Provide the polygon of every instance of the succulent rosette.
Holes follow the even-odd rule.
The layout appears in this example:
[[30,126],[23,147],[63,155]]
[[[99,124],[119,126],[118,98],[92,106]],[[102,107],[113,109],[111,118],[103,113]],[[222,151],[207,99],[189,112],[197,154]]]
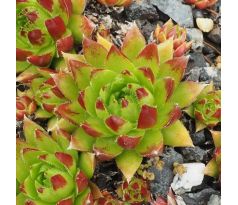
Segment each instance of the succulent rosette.
[[195,5],[195,7],[197,7],[199,9],[205,9],[214,5],[217,1],[218,0],[184,0],[185,3]]
[[25,115],[26,116],[33,114],[36,110],[37,106],[36,103],[33,98],[32,93],[30,90],[22,92],[18,90],[17,92],[16,103],[16,119],[19,121],[23,120]]
[[94,151],[99,160],[110,160],[115,158],[118,166],[129,182],[141,163],[143,156],[147,157],[157,155],[162,152],[164,145],[175,146],[193,146],[187,130],[179,120],[182,108],[189,106],[196,98],[205,86],[191,81],[181,82],[188,60],[187,56],[173,57],[173,39],[169,39],[158,46],[154,43],[146,45],[145,39],[136,26],[128,32],[120,49],[100,36],[97,42],[87,38],[83,39],[83,55],[64,54],[67,68],[55,73],[44,73],[45,77],[33,79],[31,86],[40,106],[55,115],[60,119],[67,120],[78,127],[72,135],[70,147],[81,151]]
[[205,168],[205,175],[207,175],[216,178],[220,178],[221,170],[221,132],[219,131],[211,131],[211,132],[215,147],[214,154],[213,158],[209,161]]
[[[49,66],[54,56],[60,56],[62,52],[69,52],[73,47],[74,43],[78,43],[81,42],[83,30],[87,31],[90,30],[87,18],[82,16],[82,13],[85,7],[86,0],[16,0],[16,50],[17,72],[21,72],[28,68],[36,66],[37,67],[45,67]],[[82,27],[88,27],[85,29]]]
[[17,139],[17,148],[16,171],[17,183],[19,186],[19,191],[17,197],[17,205],[74,205],[80,205],[93,204],[92,194],[88,186],[90,177],[92,177],[94,169],[94,154],[88,153],[80,153],[78,156],[78,152],[74,150],[68,150],[70,136],[58,129],[57,137],[53,138],[47,134],[47,133],[43,128],[26,118],[24,120],[24,133],[26,140],[24,141]]
[[215,90],[213,84],[211,83],[210,85],[206,86],[206,87],[201,93],[198,97],[198,99],[189,107],[185,110],[190,116],[195,118],[196,122],[196,131],[198,131],[208,126],[209,127],[213,127],[217,125],[221,120],[221,91],[219,90]]
[[154,37],[157,42],[158,43],[162,43],[168,40],[168,39],[172,39],[173,41],[173,42],[174,54],[173,52],[174,57],[179,57],[185,54],[190,48],[192,44],[192,42],[186,42],[186,29],[181,27],[178,25],[174,25],[171,19],[170,19],[162,26],[161,26],[158,24],[154,32]]
[[127,6],[131,4],[132,2],[132,0],[98,0],[99,3],[100,1],[100,3],[105,5],[108,6]]
[[131,181],[129,183],[126,181],[124,181],[117,191],[118,195],[122,198],[123,201],[128,203],[132,205],[140,205],[144,203],[142,202],[149,202],[151,201],[150,196],[149,188],[146,181],[142,179],[134,177],[133,177]]

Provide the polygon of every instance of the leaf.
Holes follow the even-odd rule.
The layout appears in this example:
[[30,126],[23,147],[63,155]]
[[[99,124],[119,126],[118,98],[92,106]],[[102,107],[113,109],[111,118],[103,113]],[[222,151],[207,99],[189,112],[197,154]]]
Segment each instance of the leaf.
[[139,167],[142,161],[142,157],[136,152],[133,150],[124,150],[122,154],[121,154],[117,157],[116,158],[116,163],[118,167],[121,171],[125,177],[128,182],[130,182],[130,181]]
[[155,130],[151,129],[153,130],[147,130],[145,134],[139,144],[136,148],[136,151],[145,157],[149,157],[152,156],[157,155],[161,152],[163,151],[163,136],[160,130]]
[[148,44],[138,55],[133,61],[136,67],[147,67],[151,69],[152,69],[154,76],[156,77],[158,72],[159,64],[159,58],[157,46],[155,43],[150,43],[152,44]]
[[190,105],[196,100],[200,93],[204,88],[204,84],[200,84],[192,81],[184,81],[186,82],[181,82],[178,86],[174,92],[174,93],[171,98],[171,101],[178,104],[179,105],[181,109]]
[[169,77],[174,79],[175,83],[175,87],[178,85],[182,78],[184,74],[184,72],[187,66],[188,60],[188,58],[184,56],[180,57],[174,58],[173,59],[166,62],[160,65],[159,68],[158,78],[164,78]]
[[44,131],[44,129],[37,124],[26,117],[24,117],[24,123],[23,127],[24,135],[26,139],[26,141],[29,145],[36,146],[35,131],[35,130],[39,129],[38,130]]
[[159,56],[160,64],[164,63],[169,60],[173,59],[173,39],[171,38],[168,40],[164,41],[164,42],[159,44],[157,48],[158,48],[158,52]]
[[122,147],[121,147],[117,144],[116,139],[115,137],[100,137],[102,138],[97,138],[95,143],[93,149],[97,157],[102,160],[110,160],[114,158],[119,155],[123,151]]
[[133,72],[135,69],[134,65],[133,65],[127,57],[123,55],[119,49],[114,45],[112,45],[110,51],[108,53],[107,58],[105,63],[105,67],[108,69],[109,69],[118,73],[120,73],[125,70],[130,70],[128,71]]
[[215,159],[214,157],[213,159],[209,161],[205,168],[204,174],[215,178],[219,176],[219,169]]
[[180,121],[176,121],[174,124],[166,128],[162,129],[162,132],[164,140],[164,144],[169,146],[176,147],[193,147],[193,143],[189,135],[189,133],[182,123]]
[[83,50],[85,58],[89,64],[90,63],[93,66],[100,67],[104,67],[104,65],[108,51],[100,44],[88,38],[84,38],[82,43],[83,45]]
[[59,73],[50,75],[53,77],[55,83],[63,95],[68,99],[72,101],[76,100],[78,96],[78,89],[76,84],[71,75],[63,72],[59,72]]
[[213,140],[216,148],[221,147],[221,132],[220,131],[216,131],[210,130],[210,131],[212,135]]
[[70,144],[70,148],[73,149],[81,151],[92,151],[93,145],[95,140],[96,139],[89,135],[80,127],[72,134]]
[[85,175],[89,178],[91,178],[93,175],[95,168],[96,163],[95,158],[95,154],[87,152],[83,152],[81,153],[80,153],[78,161],[80,169],[81,170],[82,170]]
[[123,44],[121,49],[124,54],[131,60],[135,58],[141,50],[145,47],[146,43],[144,37],[141,33],[137,26],[135,26],[130,30],[128,31],[125,38],[124,39]]
[[97,34],[97,42],[103,46],[103,47],[107,49],[108,52],[113,44],[106,39],[102,37],[98,32]]

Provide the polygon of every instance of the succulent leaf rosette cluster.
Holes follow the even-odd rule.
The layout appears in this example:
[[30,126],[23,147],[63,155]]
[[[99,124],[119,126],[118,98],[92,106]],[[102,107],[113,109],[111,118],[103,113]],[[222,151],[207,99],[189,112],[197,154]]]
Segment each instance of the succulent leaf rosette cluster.
[[211,131],[211,132],[215,147],[214,154],[213,158],[209,161],[205,168],[205,174],[212,177],[217,178],[219,177],[220,179],[221,169],[221,132],[219,131]]
[[37,109],[37,105],[33,98],[32,93],[30,90],[23,92],[22,92],[18,90],[17,92],[16,103],[16,119],[19,121],[23,120],[25,115],[26,116],[33,114],[36,110]]
[[122,200],[132,205],[140,205],[144,203],[142,202],[149,202],[150,200],[150,194],[148,186],[146,181],[140,178],[133,177],[131,181],[129,183],[126,181],[124,181],[117,191],[118,195],[122,198]]
[[54,56],[61,56],[62,52],[69,52],[72,50],[74,43],[77,43],[81,42],[84,29],[86,35],[90,30],[87,18],[82,16],[82,13],[85,7],[86,0],[16,0],[16,47],[17,72],[21,72],[31,67],[45,67],[49,66]]
[[184,0],[184,2],[188,4],[192,4],[199,9],[205,9],[214,5],[217,1],[218,0]]
[[219,90],[215,90],[213,84],[211,83],[210,85],[206,86],[206,87],[200,94],[195,102],[189,107],[185,110],[190,116],[195,118],[196,122],[196,131],[198,131],[208,126],[209,127],[213,127],[217,125],[221,120],[221,91]]
[[174,51],[173,56],[175,57],[179,57],[185,54],[190,48],[192,44],[192,42],[186,42],[186,29],[181,27],[178,25],[174,25],[171,19],[170,19],[162,26],[161,26],[158,24],[153,34],[155,39],[156,40],[158,44],[168,41],[170,38],[172,42],[173,40],[173,47]]
[[132,2],[132,0],[98,0],[99,3],[100,1],[100,3],[105,5],[108,6],[127,6],[131,4]]
[[80,153],[78,156],[78,152],[74,150],[68,150],[70,136],[65,132],[58,130],[57,137],[53,138],[47,134],[47,133],[43,128],[26,118],[24,120],[24,133],[26,140],[24,141],[17,138],[17,156],[16,160],[17,166],[16,174],[19,187],[19,192],[17,196],[17,205],[80,205],[93,204],[93,198],[89,186],[89,178],[91,178],[93,174],[95,164],[94,159],[94,154],[88,153]]
[[205,86],[191,81],[181,82],[188,60],[186,56],[174,57],[173,47],[174,43],[172,38],[157,45],[153,43],[146,45],[144,37],[136,26],[128,32],[120,49],[105,39],[99,36],[96,42],[88,38],[83,38],[83,55],[69,54],[64,54],[67,68],[58,72],[41,72],[44,77],[34,79],[31,85],[37,101],[42,108],[62,119],[66,120],[78,127],[72,134],[70,148],[82,151],[93,151],[99,160],[110,160],[115,158],[117,165],[129,182],[142,162],[142,158],[157,155],[162,152],[164,145],[175,146],[192,146],[192,142],[186,129],[180,121],[181,110],[193,102]]

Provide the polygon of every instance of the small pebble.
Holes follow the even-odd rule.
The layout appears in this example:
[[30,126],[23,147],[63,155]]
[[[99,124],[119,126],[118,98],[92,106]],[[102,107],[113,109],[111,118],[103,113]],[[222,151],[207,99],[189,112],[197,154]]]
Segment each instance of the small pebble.
[[214,21],[213,23],[212,19],[206,18],[196,18],[196,22],[198,27],[201,31],[206,32],[206,33],[211,31],[212,30],[214,26]]

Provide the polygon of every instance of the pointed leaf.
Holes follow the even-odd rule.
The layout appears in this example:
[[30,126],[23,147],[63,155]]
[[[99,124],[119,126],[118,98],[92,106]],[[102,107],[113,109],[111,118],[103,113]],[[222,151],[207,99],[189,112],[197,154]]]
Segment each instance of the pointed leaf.
[[163,149],[163,136],[160,130],[147,130],[145,134],[140,142],[140,144],[136,147],[136,151],[145,157],[149,157],[159,155],[157,154],[162,153]]
[[158,47],[159,59],[161,64],[164,63],[169,60],[173,59],[173,39],[171,38],[168,40],[164,41],[164,42],[159,44]]
[[188,106],[194,102],[197,98],[197,97],[204,88],[204,86],[203,84],[199,84],[195,82],[191,81],[187,81],[185,82],[181,82],[178,86],[174,92],[174,93],[171,98],[171,101],[178,104],[180,107],[181,108],[187,107]]
[[130,30],[128,31],[125,38],[124,39],[123,44],[121,49],[124,54],[131,60],[135,58],[141,50],[145,47],[146,43],[144,37],[141,33],[137,26],[135,26]]
[[70,100],[76,100],[78,96],[78,89],[76,85],[74,80],[73,79],[70,75],[66,73],[61,72],[57,74],[52,74],[53,80],[54,78],[55,83],[63,95]]
[[88,135],[81,127],[76,130],[75,131],[72,135],[70,143],[70,148],[73,149],[81,151],[91,151],[93,147],[93,144],[95,140],[96,139],[89,135]]
[[118,167],[121,171],[125,177],[128,182],[130,181],[139,167],[142,161],[142,157],[136,152],[133,150],[124,150],[122,154],[121,154],[116,158],[116,162]]
[[103,67],[105,62],[106,58],[108,52],[107,51],[103,46],[96,42],[87,38],[84,38],[83,43],[83,50],[85,58],[89,64],[90,63],[93,66],[99,67]]
[[182,123],[180,121],[176,121],[174,124],[166,128],[162,129],[162,132],[164,140],[164,144],[169,146],[176,147],[193,147],[193,143],[189,135],[189,133]]
[[214,157],[213,159],[209,161],[210,162],[206,165],[205,169],[204,174],[215,178],[219,176],[219,169],[216,161]]
[[96,163],[95,158],[95,154],[90,153],[86,152],[82,152],[79,156],[78,162],[79,164],[80,170],[82,170],[85,175],[89,178],[91,178],[93,175],[95,168]]
[[123,150],[117,143],[115,137],[103,137],[101,138],[97,138],[96,142],[95,143],[93,148],[96,155],[100,160],[110,160],[114,158],[120,154]]

